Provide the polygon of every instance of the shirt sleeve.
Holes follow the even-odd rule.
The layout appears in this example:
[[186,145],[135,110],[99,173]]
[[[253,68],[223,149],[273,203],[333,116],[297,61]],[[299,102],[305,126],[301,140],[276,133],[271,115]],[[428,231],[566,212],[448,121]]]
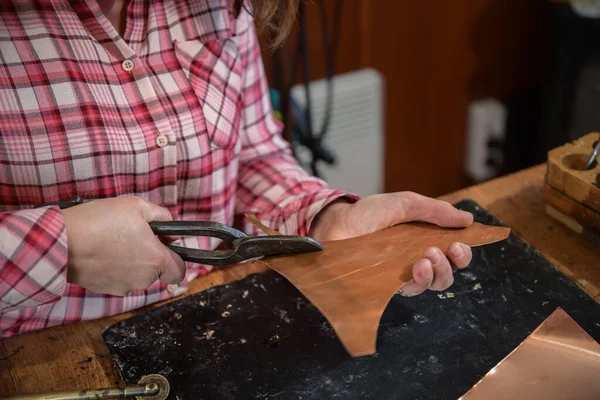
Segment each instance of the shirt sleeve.
[[0,213],[0,313],[19,307],[31,307],[58,301],[62,296],[66,285],[67,263],[68,256],[66,231],[62,214],[56,206],[37,209]]
[[[236,214],[248,213],[256,215],[266,225],[287,235],[307,235],[314,217],[325,207],[335,200],[344,199],[350,202],[356,201],[358,197],[354,194],[332,189],[325,182],[310,175],[302,168],[292,154],[289,144],[281,137],[282,125],[274,117],[259,46],[253,23],[249,20],[240,39],[240,55],[244,61],[243,101],[238,189],[236,199]],[[246,224],[244,230],[253,231],[252,227]],[[245,13],[239,17],[250,19]]]

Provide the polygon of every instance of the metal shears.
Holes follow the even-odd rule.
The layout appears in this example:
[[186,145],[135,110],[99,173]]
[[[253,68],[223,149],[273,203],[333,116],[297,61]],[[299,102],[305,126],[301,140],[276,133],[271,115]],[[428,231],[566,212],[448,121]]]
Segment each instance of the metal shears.
[[[220,250],[206,250],[170,245],[166,245],[185,261],[209,265],[220,266],[236,264],[241,262],[264,257],[323,251],[322,245],[311,237],[283,235],[265,236],[251,236],[222,223],[209,221],[157,221],[148,223],[156,236],[202,236],[218,238],[231,244],[232,249]],[[59,206],[62,210],[86,202],[81,197],[77,196],[69,200],[44,203],[36,206],[36,208],[46,206]]]

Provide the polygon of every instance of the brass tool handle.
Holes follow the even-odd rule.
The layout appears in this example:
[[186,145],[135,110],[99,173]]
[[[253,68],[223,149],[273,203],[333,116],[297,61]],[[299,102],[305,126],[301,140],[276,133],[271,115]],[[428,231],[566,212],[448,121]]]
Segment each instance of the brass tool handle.
[[0,400],[85,400],[108,399],[130,399],[134,398],[138,400],[166,400],[170,391],[170,386],[168,381],[164,376],[157,374],[150,374],[142,377],[137,385],[131,385],[121,388],[96,389],[53,392],[22,394],[14,395],[7,397],[1,397]]
[[1,398],[0,400],[83,400],[106,399],[113,399],[117,398],[126,399],[130,399],[139,396],[148,396],[155,395],[159,390],[158,384],[150,383],[145,385],[137,385],[127,386],[123,388],[97,389],[53,392],[41,393],[34,393],[11,396],[5,398]]

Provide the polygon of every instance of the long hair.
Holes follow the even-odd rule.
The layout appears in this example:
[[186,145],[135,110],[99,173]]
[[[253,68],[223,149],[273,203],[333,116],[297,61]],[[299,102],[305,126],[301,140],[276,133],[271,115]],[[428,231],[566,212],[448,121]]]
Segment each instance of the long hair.
[[[266,35],[270,40],[270,48],[274,49],[282,45],[294,25],[298,8],[299,0],[251,0],[252,6],[252,11],[257,29],[262,34]],[[244,3],[248,0],[234,0],[233,5],[233,12],[236,17],[241,11],[242,7],[248,7]]]

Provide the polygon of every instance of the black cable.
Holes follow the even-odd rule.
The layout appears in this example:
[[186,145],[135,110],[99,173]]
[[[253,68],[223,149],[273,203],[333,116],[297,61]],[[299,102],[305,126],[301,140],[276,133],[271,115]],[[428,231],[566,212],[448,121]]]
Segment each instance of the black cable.
[[323,46],[324,46],[326,62],[326,78],[327,82],[326,91],[326,109],[322,126],[317,137],[321,142],[328,130],[331,118],[333,103],[333,76],[334,72],[333,57],[333,49],[329,37],[329,29],[327,13],[325,1],[319,1],[322,26]]
[[325,52],[326,64],[326,74],[327,84],[326,105],[323,123],[319,132],[315,134],[312,123],[310,89],[309,85],[310,77],[309,62],[306,41],[306,32],[304,6],[303,2],[300,2],[299,9],[299,21],[300,29],[298,46],[299,54],[302,59],[302,70],[306,101],[305,115],[306,129],[304,140],[304,145],[310,149],[312,155],[311,168],[314,176],[319,177],[319,172],[317,166],[318,161],[322,160],[329,164],[335,164],[335,159],[332,153],[323,147],[322,143],[323,139],[328,131],[332,113],[333,103],[333,79],[339,34],[341,11],[341,1],[337,0],[335,10],[334,21],[333,46],[329,39],[329,30],[327,12],[324,2],[320,1],[320,13],[322,28],[323,43]]
[[331,52],[332,54],[332,71],[335,71],[338,53],[340,37],[340,33],[342,10],[343,10],[342,5],[342,0],[336,0],[335,4],[334,13],[333,31],[332,48]]
[[305,91],[306,102],[305,103],[304,117],[306,122],[306,130],[304,140],[304,144],[310,149],[312,154],[311,167],[313,175],[320,178],[317,166],[318,157],[316,148],[317,146],[317,142],[312,125],[310,87],[309,89],[310,74],[309,59],[307,50],[306,39],[305,16],[304,7],[304,3],[302,0],[299,5],[299,28],[298,48],[302,61],[302,66],[303,84]]

